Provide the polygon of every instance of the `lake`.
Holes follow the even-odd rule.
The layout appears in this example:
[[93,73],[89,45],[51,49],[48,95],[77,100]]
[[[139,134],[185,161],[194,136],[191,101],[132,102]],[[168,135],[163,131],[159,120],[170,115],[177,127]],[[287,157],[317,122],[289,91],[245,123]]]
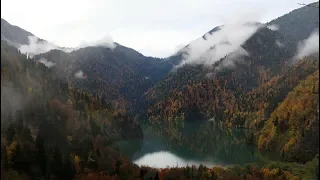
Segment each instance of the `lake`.
[[266,158],[270,160],[270,156],[257,150],[255,146],[248,143],[252,132],[244,129],[227,129],[210,121],[197,121],[195,122],[184,122],[178,125],[172,125],[164,127],[160,125],[143,125],[144,136],[143,140],[130,140],[120,141],[116,143],[121,153],[126,156],[139,166],[145,165],[157,168],[190,166],[193,165],[199,166],[201,164],[208,166],[206,167],[220,166],[224,167],[232,165],[243,165],[247,163],[259,162]]

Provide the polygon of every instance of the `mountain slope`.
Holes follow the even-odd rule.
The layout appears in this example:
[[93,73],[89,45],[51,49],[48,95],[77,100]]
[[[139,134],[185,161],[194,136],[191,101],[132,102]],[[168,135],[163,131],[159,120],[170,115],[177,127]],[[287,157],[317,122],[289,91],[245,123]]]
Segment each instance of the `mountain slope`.
[[262,149],[264,148],[277,149],[281,152],[282,158],[286,160],[307,162],[305,161],[312,159],[319,151],[319,120],[317,116],[317,112],[319,79],[319,70],[310,75],[304,80],[300,82],[298,86],[295,87],[293,91],[289,93],[287,97],[278,106],[271,115],[269,119],[264,126],[259,137],[258,143],[258,147]]
[[[160,58],[146,57],[140,53],[130,48],[115,43],[116,47],[113,49],[101,46],[93,46],[76,49],[72,51],[65,51],[66,48],[58,47],[42,39],[38,39],[36,43],[40,42],[38,50],[32,49],[26,47],[25,52],[32,51],[27,54],[31,55],[43,53],[35,56],[35,59],[49,66],[51,70],[58,77],[69,81],[73,87],[79,88],[97,95],[103,96],[108,102],[112,102],[116,107],[123,110],[140,111],[136,105],[143,106],[142,99],[143,93],[166,75],[170,70],[172,66]],[[34,35],[16,26],[11,25],[2,18],[1,35],[3,40],[12,45],[19,48],[23,45],[29,44],[28,40],[28,36],[34,36]],[[75,74],[84,76],[75,77]]]
[[[145,57],[132,49],[119,45],[114,49],[102,47],[87,47],[68,53],[58,50],[54,50],[29,59],[7,43],[1,40],[1,121],[2,125],[1,152],[2,177],[9,179],[27,178],[32,179],[72,179],[90,179],[94,178],[113,179],[177,179],[181,177],[189,179],[274,179],[315,179],[319,176],[318,169],[318,140],[319,132],[317,114],[317,99],[319,79],[319,53],[311,55],[290,66],[289,60],[295,53],[297,40],[278,32],[265,28],[261,28],[241,46],[251,55],[243,57],[242,61],[236,61],[233,68],[216,68],[228,61],[228,55],[209,67],[201,65],[186,65],[167,75],[171,68],[181,62],[182,53],[163,61],[157,58]],[[149,107],[147,114],[151,123],[161,123],[165,126],[172,123],[177,127],[187,119],[192,120],[214,117],[213,121],[229,126],[245,127],[257,129],[257,133],[251,135],[250,142],[256,143],[261,150],[276,150],[285,161],[305,162],[313,160],[305,164],[273,163],[261,166],[250,164],[246,166],[222,169],[218,168],[192,167],[157,170],[146,167],[139,167],[133,164],[115,150],[111,143],[118,140],[143,137],[141,128],[131,116],[126,115],[126,109],[138,114],[145,106],[143,98],[147,98]],[[197,141],[191,147],[201,152],[202,139],[210,141],[220,139],[213,135],[208,138],[206,131],[211,126],[203,126]],[[167,135],[177,141],[189,143],[188,138],[182,139],[177,130]],[[16,39],[9,35],[5,36],[19,43],[24,43],[20,38]],[[285,47],[278,47],[277,40],[285,43]],[[221,28],[214,28],[209,34],[217,32]],[[42,58],[51,61],[51,65],[46,64]],[[232,143],[246,143],[235,139]],[[218,151],[226,151],[222,148],[214,148]],[[141,96],[147,91],[146,96]],[[206,39],[206,35],[200,38]]]
[[28,44],[29,40],[28,41],[28,36],[34,36],[33,34],[20,28],[20,27],[12,25],[5,20],[1,18],[1,40],[5,40],[10,42],[14,44]]
[[[214,117],[228,121],[226,116],[222,116],[222,114],[229,114],[240,108],[238,104],[243,101],[240,96],[248,93],[253,89],[255,89],[267,82],[276,75],[284,73],[290,66],[292,57],[295,55],[297,48],[297,40],[287,33],[283,34],[283,31],[273,31],[266,27],[260,27],[241,47],[248,52],[249,56],[242,57],[242,60],[236,59],[234,67],[216,68],[228,63],[228,54],[212,65],[186,65],[169,74],[164,80],[159,82],[146,94],[146,98],[149,102],[150,107],[147,112],[150,120],[159,119],[171,121],[177,117],[183,116],[183,120],[189,113],[193,114],[196,113],[199,117],[204,116],[208,118]],[[310,35],[311,29],[319,22],[316,17],[314,10],[308,11],[308,7],[302,7],[269,23],[272,24],[282,20],[288,22],[298,16],[300,17],[299,21],[304,21],[309,14],[312,18],[308,18],[305,25],[309,31],[299,32],[304,36],[297,39],[305,38]],[[167,60],[174,65],[180,64],[185,57],[185,52],[188,56],[188,51],[185,51],[189,45]],[[213,34],[219,32],[224,26],[213,28],[208,34]],[[290,30],[293,31],[300,29],[305,29],[294,23]],[[204,39],[203,43],[209,43],[204,36],[199,39]],[[283,43],[281,47],[277,42]],[[291,90],[287,90],[284,94],[288,93]]]
[[[170,111],[170,109],[165,102],[169,100],[171,101],[180,100],[175,104],[185,104],[183,112],[177,111],[178,114],[196,111],[200,112],[207,117],[211,117],[217,113],[216,109],[224,110],[226,105],[223,105],[227,99],[235,99],[240,93],[249,91],[268,81],[273,76],[281,72],[285,68],[288,61],[294,54],[294,46],[290,44],[282,48],[277,46],[275,40],[283,40],[283,38],[278,32],[269,30],[268,28],[261,28],[249,39],[245,43],[242,47],[249,52],[250,56],[244,57],[242,62],[235,62],[235,68],[225,68],[218,70],[214,68],[223,63],[228,58],[224,58],[214,64],[213,68],[200,65],[187,65],[180,68],[175,72],[168,75],[165,80],[161,81],[148,92],[147,97],[154,105],[148,110],[151,112],[156,109],[161,110],[161,106]],[[156,111],[148,115],[153,119],[151,114],[162,115],[166,115],[167,113]],[[158,117],[161,119],[172,119],[173,117],[165,117]],[[196,107],[201,104],[207,106],[205,107]],[[225,92],[227,96],[224,96]],[[212,108],[210,111],[208,108]]]
[[[287,157],[282,160],[291,161],[305,162],[312,159],[318,151],[317,147],[306,143],[306,137],[302,140],[300,130],[306,135],[305,129],[308,129],[308,137],[317,135],[316,123],[312,123],[317,108],[308,101],[313,96],[306,96],[287,99],[293,93],[295,88],[309,88],[301,85],[308,76],[314,77],[319,63],[319,53],[312,54],[293,65],[292,58],[296,53],[298,42],[307,38],[314,29],[315,25],[320,22],[313,11],[308,11],[304,7],[277,19],[289,22],[297,16],[301,17],[298,21],[304,21],[309,13],[311,17],[305,22],[306,30],[296,30],[302,28],[294,23],[289,29],[282,31],[274,31],[266,27],[260,27],[241,47],[248,52],[249,56],[243,56],[242,60],[236,59],[233,66],[221,66],[228,63],[228,54],[213,64],[187,64],[175,70],[146,93],[149,107],[146,113],[150,123],[173,124],[179,124],[186,120],[212,119],[226,126],[246,127],[256,129],[257,133],[253,134],[250,141],[256,143],[262,149],[275,151],[280,154],[283,150]],[[270,128],[270,123],[277,112],[281,114],[282,111],[289,111],[282,122],[286,128],[290,126],[291,130],[278,132],[277,128]],[[299,119],[292,119],[293,110],[283,110],[284,107],[293,106],[291,100],[303,107],[298,113],[306,116]],[[183,52],[182,50],[172,58],[171,63],[181,63],[184,57]],[[292,134],[298,121],[302,124],[296,135]],[[294,156],[305,151],[310,151],[309,156]],[[215,28],[214,32],[219,32],[219,28]],[[285,43],[281,47],[278,42]],[[294,140],[287,144],[290,138]],[[215,48],[213,43],[210,50]],[[277,24],[274,20],[271,24]],[[309,82],[317,83],[310,80]],[[224,68],[216,68],[220,66]]]
[[[2,40],[1,49],[1,95],[2,111],[5,106],[11,110],[1,114],[2,129],[1,140],[1,178],[6,179],[90,179],[94,178],[105,179],[176,179],[180,177],[187,179],[243,179],[267,177],[271,179],[287,179],[307,177],[312,179],[316,176],[312,174],[317,162],[317,158],[305,165],[287,164],[272,164],[261,167],[249,163],[244,168],[234,167],[225,169],[200,167],[172,168],[159,170],[147,167],[139,167],[126,159],[109,144],[115,140],[141,137],[141,132],[133,119],[116,111],[99,97],[95,97],[88,93],[71,87],[63,78],[56,76],[53,71],[34,59],[28,59],[16,49],[10,46]],[[21,94],[23,98],[13,99],[19,96],[9,93]],[[21,103],[24,107],[18,107],[15,102]],[[5,86],[10,89],[4,91]],[[7,83],[11,81],[11,87]]]
[[[120,105],[122,109],[132,110],[134,109],[134,105],[140,102],[143,94],[150,87],[165,76],[169,70],[169,67],[161,59],[149,57],[146,57],[134,50],[118,44],[114,49],[103,47],[88,47],[77,50],[70,53],[66,53],[58,50],[54,50],[47,53],[36,56],[35,58],[39,60],[42,58],[57,64],[50,69],[58,75],[62,75],[68,78],[72,86],[97,94],[102,95],[108,101]],[[84,76],[76,77],[78,72],[82,72]]]
[[[5,41],[1,41],[1,125],[2,130],[1,137],[1,152],[2,178],[4,177],[16,179],[20,177],[35,179],[45,179],[48,177],[62,179],[71,179],[77,173],[82,173],[84,168],[96,170],[103,169],[110,174],[115,174],[125,179],[126,174],[121,174],[115,171],[113,164],[123,165],[133,170],[137,170],[138,167],[121,155],[109,145],[114,141],[132,138],[141,138],[143,135],[140,127],[131,116],[127,116],[116,110],[106,102],[99,97],[94,97],[89,93],[72,87],[62,78],[58,77],[42,64],[32,59],[27,59],[25,55],[19,53],[17,49],[8,45]],[[132,177],[139,177],[138,173],[132,173]],[[18,173],[13,178],[12,171]]]
[[[269,22],[268,24],[274,24],[278,26],[279,26],[279,32],[286,37],[294,38],[297,41],[301,41],[307,39],[308,37],[314,30],[319,29],[319,8],[310,7],[308,6],[304,6],[304,7],[296,9],[280,17]],[[311,3],[310,6],[315,6],[319,7],[319,2],[314,2],[316,3]]]

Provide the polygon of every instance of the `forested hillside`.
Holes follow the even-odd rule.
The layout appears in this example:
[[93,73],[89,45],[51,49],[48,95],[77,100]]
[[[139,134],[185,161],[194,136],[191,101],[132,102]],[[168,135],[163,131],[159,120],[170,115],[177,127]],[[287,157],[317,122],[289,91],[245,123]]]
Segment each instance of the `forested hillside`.
[[[308,134],[310,136],[317,136],[318,131],[316,129],[310,130],[317,126],[316,114],[317,92],[318,87],[315,80],[312,79],[307,82],[312,83],[313,90],[310,98],[314,100],[313,104],[302,98],[297,99],[293,102],[287,100],[290,96],[308,76],[315,76],[318,69],[319,62],[318,60],[319,56],[317,55],[307,57],[301,60],[280,74],[273,77],[270,80],[251,90],[240,90],[228,88],[228,81],[221,81],[209,79],[200,81],[189,81],[187,85],[183,88],[170,90],[173,93],[162,100],[160,99],[148,110],[149,120],[152,123],[164,123],[164,119],[168,123],[178,123],[184,120],[188,120],[203,118],[214,118],[216,122],[220,122],[226,126],[236,126],[257,129],[258,131],[262,129],[262,135],[256,135],[257,140],[254,140],[259,143],[259,148],[263,149],[276,150],[280,153],[282,153],[284,145],[277,141],[274,146],[264,146],[265,142],[271,141],[269,136],[275,138],[270,124],[275,117],[275,112],[285,113],[285,117],[276,117],[281,119],[281,126],[283,130],[279,132],[279,136],[285,135],[288,139],[283,139],[283,142],[288,142],[290,138],[294,146],[303,146],[302,149],[308,148],[308,156],[302,157],[295,157],[294,161],[299,161],[303,162],[312,159],[319,149],[315,142],[313,147],[306,144],[297,145],[296,143],[301,139],[295,136],[301,136],[301,134],[295,135],[286,131],[289,127],[289,118],[297,116],[291,113],[298,113],[298,109],[293,109],[286,113],[284,109],[278,109],[282,107],[289,108],[287,103],[294,105],[302,105],[298,108],[302,114],[308,113],[297,123],[303,130],[291,129],[290,132],[300,132],[304,135]],[[188,77],[181,73],[182,71],[178,71],[182,77]],[[280,120],[275,120],[278,127]],[[159,91],[163,92],[167,89],[160,89]],[[191,73],[190,69],[184,73]],[[180,84],[182,80],[177,79]],[[163,88],[167,88],[172,86],[165,86]],[[285,152],[290,151],[286,148]]]
[[[50,69],[60,75],[67,77],[71,86],[84,90],[103,97],[107,101],[112,103],[117,108],[124,110],[135,111],[136,114],[142,105],[142,97],[143,93],[166,75],[169,71],[171,66],[165,63],[162,59],[149,57],[146,57],[132,49],[117,44],[114,50],[106,47],[90,47],[84,48],[68,53],[56,50],[34,57],[38,60],[42,58],[57,64]],[[81,76],[77,76],[76,74],[81,72]]]
[[[307,144],[302,136],[318,136],[317,130],[313,128],[318,124],[314,121],[316,113],[316,96],[312,106],[305,98],[297,98],[294,102],[288,99],[306,78],[317,72],[319,63],[319,53],[312,54],[299,60],[292,59],[298,51],[299,40],[306,39],[312,32],[317,30],[315,25],[319,24],[318,15],[313,14],[315,10],[306,11],[307,7],[303,7],[273,21],[269,22],[280,26],[286,26],[281,22],[299,15],[299,21],[306,20],[305,31],[296,31],[298,25],[293,23],[291,29],[273,30],[266,27],[259,28],[257,32],[241,46],[251,54],[240,61],[236,61],[234,66],[229,67],[217,68],[227,61],[228,55],[212,65],[185,65],[177,69],[147,92],[145,96],[149,104],[147,112],[148,121],[153,124],[179,124],[185,120],[213,119],[227,127],[241,127],[254,129],[258,132],[253,135],[252,140],[262,150],[277,151],[285,161],[305,162],[311,160],[319,151],[318,146]],[[284,106],[289,107],[288,103],[304,106],[299,111],[293,110],[286,112],[284,116],[281,115],[281,124],[276,112],[284,114]],[[302,119],[293,121],[301,126],[302,130],[298,130],[289,122],[294,113],[303,114]],[[179,53],[172,57],[172,62],[180,63],[179,58],[184,58]],[[301,152],[310,152],[305,156],[297,156],[297,154],[307,154]],[[215,28],[210,34],[217,32],[220,28]],[[281,126],[281,131],[271,128]],[[315,85],[316,81],[308,80]],[[297,38],[291,38],[298,33]],[[270,125],[275,121],[277,125]],[[277,42],[283,42],[282,46]],[[311,12],[311,17],[307,16]],[[317,90],[313,90],[316,95]]]
[[[97,46],[85,47],[66,53],[61,47],[29,58],[16,48],[23,44],[28,44],[28,36],[34,35],[1,19],[1,179],[129,179],[292,179],[319,179],[319,173],[319,52],[309,53],[302,58],[295,59],[302,41],[308,38],[312,32],[316,32],[319,25],[318,8],[302,7],[265,24],[251,22],[246,25],[258,24],[260,28],[239,47],[248,54],[237,58],[228,66],[229,60],[236,52],[231,52],[212,64],[182,64],[187,58],[189,44],[172,56],[163,59],[145,56],[134,50],[116,43],[114,47]],[[237,159],[235,151],[241,151],[251,158],[255,155],[245,151],[246,144],[253,144],[262,152],[271,152],[280,157],[279,162],[264,158],[262,163],[251,163],[243,166],[219,167],[189,166],[181,168],[175,167],[159,169],[137,165],[121,154],[118,147],[113,143],[123,140],[136,139],[141,140],[144,136],[141,125],[137,120],[156,134],[164,134],[171,144],[177,145],[186,144],[191,151],[202,153],[209,153],[213,156],[224,153],[231,159]],[[209,120],[211,121],[200,127],[199,131],[185,135],[184,126],[186,121]],[[243,128],[253,130],[245,134],[247,139],[242,139],[233,134],[232,128]],[[199,38],[207,43],[208,36],[220,32],[224,26],[218,26]],[[272,30],[267,25],[278,25],[280,30]],[[210,51],[217,46],[210,44]],[[226,141],[223,135],[231,137]]]
[[133,168],[139,168],[131,163],[110,147],[111,143],[119,139],[140,138],[143,136],[140,126],[136,124],[133,118],[113,109],[111,105],[97,96],[93,96],[87,92],[75,88],[71,88],[68,82],[55,76],[50,70],[42,64],[33,60],[28,59],[14,48],[9,46],[2,40],[1,49],[1,107],[2,139],[1,143],[2,161],[2,177],[10,178],[27,177],[33,179],[46,178],[70,179],[77,173],[83,172],[85,168],[96,170],[103,169],[107,169],[110,176],[119,174],[114,167],[116,163],[118,168],[123,164]]
[[258,140],[258,147],[262,149],[264,148],[277,149],[281,152],[282,159],[292,161],[306,161],[312,159],[315,155],[319,153],[319,128],[318,105],[319,81],[319,70],[317,70],[299,83],[277,107],[272,113],[262,130]]
[[[3,179],[126,179],[170,179],[180,177],[187,179],[230,179],[248,177],[246,179],[264,177],[286,178],[313,177],[317,163],[317,159],[303,166],[291,167],[285,164],[281,165],[276,164],[269,166],[259,166],[249,163],[245,168],[233,167],[225,169],[217,168],[210,169],[203,166],[194,167],[163,169],[159,170],[147,167],[138,167],[121,155],[111,143],[119,139],[138,138],[143,136],[140,128],[130,116],[124,115],[121,111],[117,111],[99,96],[93,96],[87,92],[71,87],[68,81],[56,76],[52,71],[41,63],[27,58],[16,49],[10,46],[2,40],[1,53],[1,103],[2,107],[1,120],[2,125],[1,144],[1,170]],[[291,170],[299,169],[309,168],[299,173]]]
[[[241,94],[246,93],[258,87],[286,69],[289,60],[294,54],[295,49],[293,45],[289,44],[284,48],[278,47],[275,42],[275,38],[282,40],[282,36],[278,33],[270,30],[267,28],[262,28],[248,40],[243,46],[251,55],[244,58],[243,62],[236,62],[236,68],[225,68],[218,70],[214,68],[220,65],[227,57],[220,60],[211,67],[200,65],[186,65],[180,68],[175,72],[168,75],[165,80],[161,81],[157,84],[148,92],[146,96],[150,101],[151,106],[148,111],[150,119],[156,120],[158,115],[160,119],[165,119],[169,121],[182,114],[186,117],[188,112],[200,112],[204,117],[209,118],[214,117],[218,119],[225,119],[224,114],[225,111],[233,111],[241,107],[235,107],[238,102]],[[173,105],[178,107],[169,107]],[[166,109],[161,108],[166,106]],[[158,110],[167,112],[160,112]]]
[[278,31],[283,35],[288,38],[293,39],[296,41],[301,41],[307,39],[310,34],[316,29],[319,29],[319,2],[315,2],[308,5],[294,10],[284,15],[269,22],[268,24],[275,24],[279,29]]
[[20,28],[21,27],[13,26],[10,24],[5,20],[1,18],[1,40],[9,41],[10,42],[14,44],[28,44],[28,36],[33,36],[33,34]]

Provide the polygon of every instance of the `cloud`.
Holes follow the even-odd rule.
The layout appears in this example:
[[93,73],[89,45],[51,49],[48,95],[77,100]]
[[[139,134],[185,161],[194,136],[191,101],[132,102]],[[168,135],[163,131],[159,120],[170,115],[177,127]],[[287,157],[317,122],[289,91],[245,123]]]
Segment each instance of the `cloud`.
[[[1,115],[4,114],[6,114],[20,110],[24,107],[23,106],[22,94],[21,94],[19,89],[15,88],[13,88],[13,84],[10,82],[6,82],[2,84],[1,89]],[[1,119],[2,121],[2,118]]]
[[298,50],[297,54],[294,58],[294,60],[300,59],[313,53],[318,52],[319,52],[319,30],[314,30],[316,31],[312,32],[308,38],[302,42],[298,44]]
[[43,64],[47,67],[50,68],[56,65],[57,64],[50,61],[46,60],[48,59],[42,58],[38,61]]
[[33,36],[28,36],[29,42],[29,44],[27,45],[20,45],[19,48],[20,52],[26,54],[28,54],[31,58],[34,55],[44,53],[54,49],[59,49],[58,47],[46,41],[39,40],[37,37]]
[[227,57],[224,63],[225,66],[233,64],[236,59],[241,56],[246,56],[250,54],[240,46],[247,41],[262,25],[257,23],[244,23],[244,21],[240,21],[238,22],[231,22],[219,28],[221,29],[211,34],[205,34],[205,38],[199,38],[189,44],[189,46],[185,49],[185,53],[182,63],[177,67],[180,67],[185,64],[198,64],[211,65],[223,58],[227,56]]
[[32,58],[35,55],[48,52],[54,49],[60,50],[69,53],[78,49],[91,46],[101,46],[113,49],[117,46],[116,45],[110,36],[106,36],[98,40],[90,42],[84,42],[80,44],[81,45],[75,48],[71,48],[59,47],[53,44],[43,40],[38,40],[40,39],[35,36],[28,36],[29,41],[29,45],[19,45],[19,49],[21,53],[27,54],[27,56]]
[[112,49],[113,49],[117,46],[116,45],[111,37],[111,36],[106,35],[108,36],[104,36],[104,37],[94,41],[88,41],[90,42],[82,41],[82,42],[78,48],[75,49],[86,47],[93,46],[99,46],[106,47]]
[[185,48],[186,45],[184,44],[180,44],[176,46],[175,45],[175,49],[173,54],[175,54],[180,53],[178,52]]
[[272,25],[267,25],[267,28],[273,31],[278,31],[279,30],[279,26],[275,24],[270,24]]
[[84,78],[84,74],[83,71],[80,70],[75,73],[75,77],[79,79],[83,79]]
[[241,47],[227,55],[223,61],[217,66],[213,69],[217,70],[217,71],[222,69],[223,68],[233,68],[235,65],[236,60],[238,63],[243,61],[243,57],[245,56],[249,56],[249,54],[246,50]]
[[278,47],[280,48],[284,47],[284,44],[282,43],[278,40],[275,41],[275,42]]

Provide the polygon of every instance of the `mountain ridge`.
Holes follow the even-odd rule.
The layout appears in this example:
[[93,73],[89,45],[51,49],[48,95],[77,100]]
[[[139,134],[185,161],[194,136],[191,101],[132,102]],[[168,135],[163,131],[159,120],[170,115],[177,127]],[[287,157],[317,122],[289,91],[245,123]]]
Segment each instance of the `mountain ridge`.
[[[1,119],[2,131],[1,152],[2,178],[9,179],[27,178],[32,179],[121,179],[277,179],[319,179],[319,120],[317,120],[317,100],[315,96],[319,94],[319,52],[307,56],[294,63],[290,63],[291,58],[296,54],[298,39],[306,36],[306,31],[301,31],[302,36],[295,39],[285,33],[262,27],[240,46],[250,54],[232,60],[232,66],[227,66],[232,55],[228,54],[212,64],[187,64],[171,71],[173,67],[181,63],[184,57],[180,54],[164,59],[146,57],[133,49],[118,45],[114,49],[103,47],[86,47],[67,53],[61,50],[53,50],[29,58],[2,39],[1,44]],[[159,132],[167,134],[173,143],[190,143],[188,138],[195,138],[195,144],[191,144],[190,149],[201,150],[216,138],[208,138],[210,128],[219,127],[220,131],[227,127],[240,128],[249,128],[247,140],[236,141],[235,143],[251,143],[262,151],[272,151],[281,157],[277,162],[267,160],[262,164],[251,163],[241,167],[237,166],[224,168],[207,168],[202,165],[195,167],[155,169],[148,167],[139,167],[120,154],[113,142],[135,138],[142,141],[144,135],[138,121],[153,125]],[[186,120],[195,121],[210,118],[210,125],[201,127],[200,131],[184,139],[178,128],[183,127]],[[212,146],[221,146],[217,151],[224,151],[225,143],[231,142],[213,142]],[[280,41],[285,45],[281,48],[276,41]],[[211,33],[217,32],[220,28],[214,28]],[[237,149],[232,149],[230,158]],[[215,44],[210,44],[210,48],[216,48]],[[231,137],[231,131],[224,131]],[[305,29],[312,29],[313,24]],[[49,66],[45,61],[52,62]],[[292,26],[292,30],[299,27]],[[226,40],[223,45],[228,45]]]

